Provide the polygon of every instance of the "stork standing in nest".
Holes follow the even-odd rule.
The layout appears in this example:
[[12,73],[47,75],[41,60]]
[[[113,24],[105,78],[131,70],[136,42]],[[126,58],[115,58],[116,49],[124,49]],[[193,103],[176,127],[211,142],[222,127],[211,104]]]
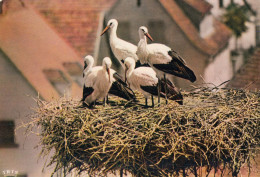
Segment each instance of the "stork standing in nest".
[[138,60],[138,58],[136,54],[137,48],[137,46],[133,44],[121,39],[117,37],[117,32],[118,22],[116,19],[112,19],[108,21],[107,25],[101,34],[101,36],[105,33],[110,29],[111,31],[109,36],[109,40],[112,51],[115,56],[122,66],[124,66],[123,65],[125,58],[130,57],[132,57],[135,61],[136,63]]
[[125,59],[125,70],[126,80],[129,85],[129,87],[133,89],[133,90],[137,90],[141,92],[145,97],[145,104],[147,107],[148,103],[147,99],[148,100],[149,96],[152,96],[152,106],[154,106],[153,95],[157,95],[159,91],[158,90],[158,84],[162,84],[167,86],[168,93],[167,91],[167,94],[165,89],[161,89],[160,92],[159,96],[162,97],[166,97],[166,95],[169,99],[174,100],[180,104],[183,104],[183,98],[181,94],[171,82],[167,80],[163,80],[163,82],[158,82],[159,79],[156,76],[156,74],[154,70],[150,67],[139,67],[135,69],[135,61],[133,58],[129,57]]
[[104,99],[104,106],[106,103],[106,97],[109,93],[118,96],[127,100],[135,100],[135,95],[133,91],[129,88],[127,86],[116,72],[115,70],[111,69],[111,67],[112,63],[110,58],[106,57],[103,59],[102,66],[97,66],[93,67],[94,60],[92,56],[88,55],[84,60],[84,70],[83,74],[84,78],[83,97],[82,99],[83,103],[83,107],[84,105],[85,107],[87,102],[87,106],[92,107],[96,100],[103,99]]
[[[153,40],[149,33],[147,28],[143,26],[141,26],[138,31],[139,33],[140,40],[138,44],[137,52],[136,53],[141,63],[142,64],[147,63],[155,70],[156,74],[159,78],[159,82],[163,81],[162,80],[162,79],[166,80],[166,74],[168,74],[180,77],[188,80],[192,82],[196,81],[196,77],[194,73],[186,64],[186,63],[183,58],[179,55],[173,50],[167,46],[163,44],[155,43],[151,44],[147,44],[147,38],[149,38],[152,42]],[[161,84],[158,84],[159,88],[158,89],[158,94],[159,96],[161,88]],[[158,96],[158,101],[160,104],[160,97]],[[165,89],[167,92],[166,86],[165,84]]]

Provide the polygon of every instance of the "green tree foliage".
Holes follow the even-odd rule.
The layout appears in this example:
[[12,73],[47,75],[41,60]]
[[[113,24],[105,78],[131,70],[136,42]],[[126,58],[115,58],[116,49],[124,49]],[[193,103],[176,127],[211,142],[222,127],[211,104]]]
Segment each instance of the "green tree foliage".
[[241,6],[235,3],[231,3],[226,9],[226,12],[223,17],[224,17],[223,20],[226,25],[232,30],[234,34],[237,38],[241,36],[243,32],[247,31],[246,22],[249,21],[248,8],[245,6]]

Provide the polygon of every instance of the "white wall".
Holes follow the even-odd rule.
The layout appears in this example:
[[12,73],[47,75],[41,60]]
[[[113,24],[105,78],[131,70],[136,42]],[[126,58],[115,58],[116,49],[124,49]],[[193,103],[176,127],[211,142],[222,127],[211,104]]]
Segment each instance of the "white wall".
[[256,31],[255,24],[250,22],[247,22],[246,24],[247,28],[248,28],[246,32],[242,33],[242,35],[238,40],[238,48],[245,49],[247,49],[251,47],[251,46],[255,46],[256,44]]
[[211,14],[207,14],[209,15],[206,15],[200,24],[200,35],[203,39],[204,38],[208,36],[213,32],[214,32],[213,23],[213,16]]
[[[213,7],[211,11],[214,16],[218,17],[223,14],[224,10],[223,12],[223,8],[220,8],[219,5],[219,0],[207,0],[212,6],[213,4]],[[223,4],[225,8],[226,7],[230,4],[231,0],[223,0]],[[243,0],[234,0],[234,2],[239,4],[243,4]]]
[[[204,74],[204,78],[206,83],[211,83],[217,86],[222,83],[232,78],[233,77],[232,64],[232,63],[230,59],[230,50],[227,48],[224,50],[213,59],[212,60],[211,64],[210,62],[209,64],[205,70]],[[224,87],[225,85],[221,86]],[[213,85],[208,85],[211,86]]]
[[[36,103],[33,99],[33,97],[37,97],[37,93],[28,83],[25,79],[4,54],[0,52],[0,115],[0,120],[10,120],[15,122],[15,128],[17,128],[24,122],[29,122],[28,114],[32,113],[32,107],[36,106]],[[44,164],[44,160],[42,159],[38,160],[38,156],[40,149],[35,149],[35,147],[39,141],[39,138],[35,135],[25,136],[25,128],[17,129],[15,136],[15,143],[19,145],[18,147],[8,148],[0,147],[0,177],[2,177],[2,170],[14,170],[19,171],[19,174],[27,174],[27,177],[50,177],[50,172],[42,172],[42,168]]]

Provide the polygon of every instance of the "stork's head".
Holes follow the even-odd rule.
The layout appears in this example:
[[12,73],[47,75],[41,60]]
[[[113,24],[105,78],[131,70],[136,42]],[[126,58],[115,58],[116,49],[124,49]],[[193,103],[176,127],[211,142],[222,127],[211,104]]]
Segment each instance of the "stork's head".
[[144,26],[142,26],[140,27],[138,33],[139,31],[139,37],[142,38],[145,36],[151,40],[152,42],[153,40],[153,39],[148,32],[148,29]]
[[84,69],[91,64],[95,63],[94,62],[94,58],[90,55],[87,55],[84,59]]
[[129,74],[134,70],[136,62],[135,61],[132,57],[128,57],[124,60],[125,70],[125,81],[127,81],[127,75]]
[[118,26],[118,23],[116,19],[113,19],[109,20],[106,27],[101,34],[101,36],[110,29],[112,29]]
[[105,57],[103,60],[103,64],[102,62],[103,67],[106,71],[108,73],[109,81],[110,82],[111,81],[110,76],[111,78],[110,74],[110,70],[112,63],[110,58],[109,57]]
[[135,60],[131,57],[127,57],[124,61],[124,63],[126,70],[127,70],[131,68],[135,68]]

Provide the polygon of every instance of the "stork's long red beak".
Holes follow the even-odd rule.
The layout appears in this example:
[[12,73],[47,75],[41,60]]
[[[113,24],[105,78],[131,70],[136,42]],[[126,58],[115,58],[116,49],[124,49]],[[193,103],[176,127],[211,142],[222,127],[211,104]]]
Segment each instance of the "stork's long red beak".
[[109,84],[111,80],[110,77],[110,70],[111,69],[107,68],[107,71],[109,79]]
[[125,82],[127,85],[127,78],[126,76],[127,74],[126,75],[128,68],[125,64]]
[[149,33],[145,33],[146,37],[148,37],[152,42],[153,40],[153,39],[150,35]]
[[106,26],[106,27],[103,31],[100,36],[102,36],[110,27],[111,26]]

